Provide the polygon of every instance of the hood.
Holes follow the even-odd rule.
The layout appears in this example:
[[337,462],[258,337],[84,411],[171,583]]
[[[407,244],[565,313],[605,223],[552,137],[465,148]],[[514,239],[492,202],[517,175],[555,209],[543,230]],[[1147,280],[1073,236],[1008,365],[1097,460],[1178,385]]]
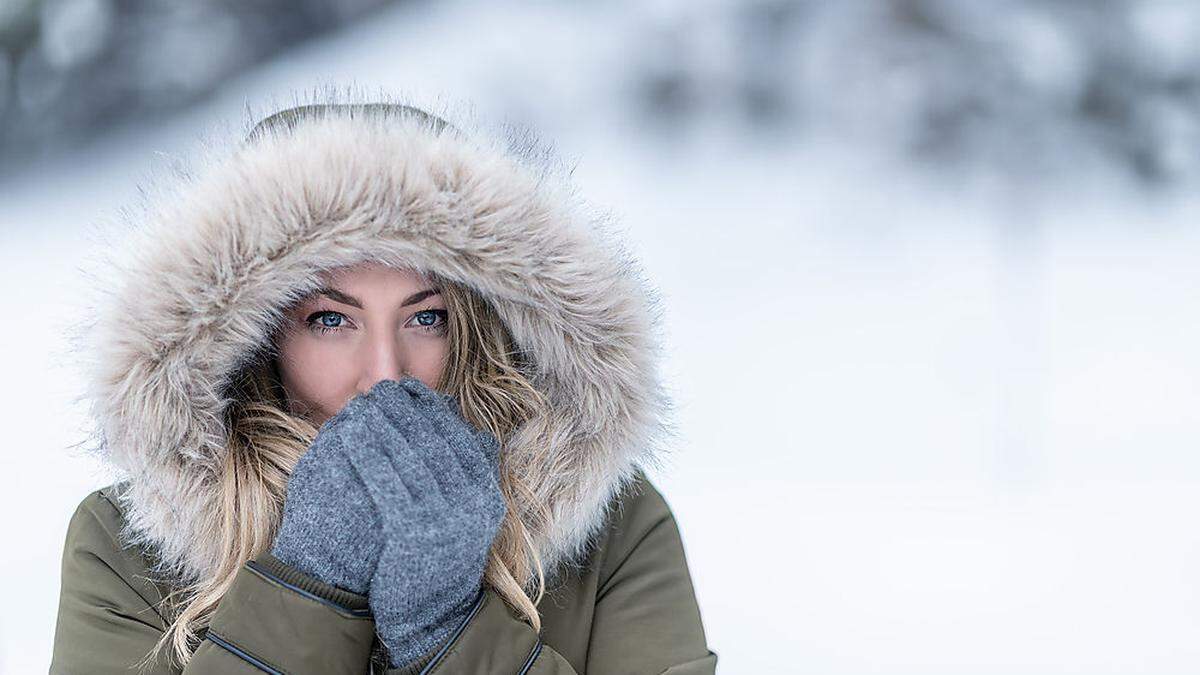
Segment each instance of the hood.
[[308,102],[305,115],[282,114],[227,143],[209,141],[201,156],[151,176],[138,207],[125,209],[117,220],[120,243],[110,249],[103,282],[85,331],[86,395],[95,425],[96,450],[128,486],[120,493],[129,539],[151,551],[161,568],[186,581],[209,577],[221,560],[207,523],[222,516],[216,488],[227,447],[226,409],[235,374],[263,350],[288,305],[317,287],[321,271],[368,260],[411,266],[469,286],[490,302],[535,366],[532,382],[550,402],[547,418],[521,427],[550,428],[548,437],[516,432],[504,449],[506,470],[519,472],[552,515],[548,533],[534,542],[548,573],[585,553],[612,508],[610,500],[663,452],[670,403],[659,381],[659,301],[614,227],[614,218],[577,197],[568,170],[526,130],[488,131],[438,110],[449,126],[410,113],[397,101],[368,105],[328,97]]

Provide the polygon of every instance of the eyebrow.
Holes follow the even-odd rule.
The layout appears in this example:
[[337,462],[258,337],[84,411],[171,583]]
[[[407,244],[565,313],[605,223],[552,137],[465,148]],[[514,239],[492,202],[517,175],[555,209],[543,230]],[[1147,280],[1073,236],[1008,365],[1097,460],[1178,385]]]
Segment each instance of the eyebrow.
[[[316,290],[316,294],[323,295],[337,302],[349,305],[359,309],[363,309],[361,301],[354,297],[334,288],[321,288]],[[440,293],[437,289],[429,288],[417,292],[411,295],[402,302],[401,307],[406,307],[421,301],[429,297]]]

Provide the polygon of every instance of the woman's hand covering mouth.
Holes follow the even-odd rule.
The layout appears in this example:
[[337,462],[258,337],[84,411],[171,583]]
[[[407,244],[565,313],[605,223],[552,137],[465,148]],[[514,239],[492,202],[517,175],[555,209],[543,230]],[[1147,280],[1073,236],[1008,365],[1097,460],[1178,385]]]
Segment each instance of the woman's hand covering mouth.
[[368,596],[378,631],[396,667],[414,661],[439,644],[467,614],[480,589],[490,547],[508,510],[499,486],[499,444],[492,434],[473,427],[461,417],[456,400],[429,388],[417,378],[406,377],[399,381],[383,380],[355,398],[322,425],[311,447],[299,460],[289,479],[282,522],[271,553],[281,561],[332,585]]

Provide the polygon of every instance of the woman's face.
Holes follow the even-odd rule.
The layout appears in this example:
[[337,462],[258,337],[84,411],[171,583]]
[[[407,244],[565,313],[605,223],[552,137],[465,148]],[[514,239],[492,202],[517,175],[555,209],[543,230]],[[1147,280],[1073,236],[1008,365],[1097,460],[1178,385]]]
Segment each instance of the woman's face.
[[356,395],[369,391],[376,382],[386,379],[397,380],[409,374],[434,389],[439,385],[448,351],[446,304],[426,276],[373,263],[364,263],[332,271],[323,276],[324,288],[289,310],[284,328],[278,338],[279,371],[291,411],[320,426]]

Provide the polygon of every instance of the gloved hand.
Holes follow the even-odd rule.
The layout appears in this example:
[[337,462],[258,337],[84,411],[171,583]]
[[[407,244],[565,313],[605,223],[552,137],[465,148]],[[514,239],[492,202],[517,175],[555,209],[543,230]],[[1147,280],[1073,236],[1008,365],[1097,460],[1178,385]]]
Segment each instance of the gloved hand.
[[462,418],[454,398],[434,391],[415,378],[407,377],[399,381],[382,380],[367,393],[354,398],[322,427],[310,450],[300,459],[289,480],[283,519],[272,553],[283,562],[325,582],[358,593],[366,592],[381,640],[388,648],[393,667],[405,666],[435,648],[464,619],[480,589],[489,550],[508,508],[499,487],[499,444],[491,434],[474,428]]

